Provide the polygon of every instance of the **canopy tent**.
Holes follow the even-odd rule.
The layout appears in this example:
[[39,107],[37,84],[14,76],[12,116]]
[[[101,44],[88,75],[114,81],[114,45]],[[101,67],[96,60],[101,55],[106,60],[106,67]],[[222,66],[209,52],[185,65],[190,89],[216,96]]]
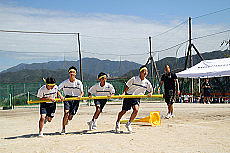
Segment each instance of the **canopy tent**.
[[214,77],[219,77],[226,76],[230,76],[230,58],[222,58],[224,59],[220,59],[206,60],[202,61],[194,66],[178,73],[176,73],[177,76],[183,78],[202,78],[209,77],[207,78]]

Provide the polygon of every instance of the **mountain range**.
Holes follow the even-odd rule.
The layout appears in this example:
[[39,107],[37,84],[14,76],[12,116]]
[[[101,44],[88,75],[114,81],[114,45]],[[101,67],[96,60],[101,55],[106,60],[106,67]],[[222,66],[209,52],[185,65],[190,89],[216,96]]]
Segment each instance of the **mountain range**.
[[[35,82],[40,82],[43,77],[53,76],[58,82],[62,81],[68,77],[67,69],[71,66],[76,66],[79,70],[79,61],[51,61],[43,63],[38,63],[26,64],[22,63],[16,66],[10,68],[1,72],[0,73],[0,82],[2,83]],[[138,75],[138,68],[142,65],[137,63],[129,61],[120,61],[102,60],[95,58],[83,58],[82,60],[84,80],[96,80],[98,73],[103,72],[108,73],[112,78],[123,77],[128,78],[134,75]],[[173,71],[183,70],[185,65],[185,57],[178,58],[172,57],[167,57],[155,62],[160,74],[164,73],[163,72],[163,68],[166,64],[170,65]],[[229,49],[224,51],[218,51],[208,52],[201,54],[205,60],[212,59],[224,58],[229,57],[230,53]],[[193,55],[193,65],[198,64],[201,60],[197,55]],[[79,79],[79,72],[77,76]]]

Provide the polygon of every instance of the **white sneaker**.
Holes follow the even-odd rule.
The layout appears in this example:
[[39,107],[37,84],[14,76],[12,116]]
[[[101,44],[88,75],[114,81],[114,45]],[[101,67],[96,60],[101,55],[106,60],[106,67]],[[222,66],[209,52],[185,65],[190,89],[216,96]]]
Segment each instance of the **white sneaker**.
[[168,114],[164,117],[167,119],[171,118],[171,114]]
[[176,116],[173,114],[171,114],[171,117],[174,118]]
[[120,123],[116,123],[115,130],[116,133],[119,133],[120,131]]
[[95,130],[97,129],[97,126],[95,122],[93,122],[92,129]]
[[91,121],[87,122],[87,123],[89,127],[90,132],[92,129],[93,131],[93,121]]
[[44,137],[43,133],[39,133],[38,136],[39,137]]
[[131,122],[130,124],[129,122],[124,126],[127,128],[128,132],[132,132]]
[[65,134],[65,129],[62,129],[61,134],[61,135],[65,135],[66,133]]

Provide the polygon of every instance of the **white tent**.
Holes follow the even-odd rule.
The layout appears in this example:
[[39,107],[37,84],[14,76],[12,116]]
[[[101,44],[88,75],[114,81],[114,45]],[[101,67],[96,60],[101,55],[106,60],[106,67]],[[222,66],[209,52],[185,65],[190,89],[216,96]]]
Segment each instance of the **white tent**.
[[194,66],[178,73],[176,74],[178,77],[185,78],[196,78],[215,77],[230,76],[230,58],[225,58],[221,59],[207,60],[202,61]]

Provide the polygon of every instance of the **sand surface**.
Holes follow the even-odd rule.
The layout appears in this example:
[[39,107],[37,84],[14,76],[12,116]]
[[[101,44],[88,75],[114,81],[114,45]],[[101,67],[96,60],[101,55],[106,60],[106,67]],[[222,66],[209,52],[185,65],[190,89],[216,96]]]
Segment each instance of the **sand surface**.
[[[89,126],[85,123],[91,119],[95,109],[94,106],[81,105],[77,114],[67,127],[67,135],[60,135],[63,112],[63,108],[60,104],[57,109],[55,117],[52,122],[45,125],[44,130],[45,137],[37,137],[38,132],[39,108],[35,107],[28,108],[18,107],[13,110],[0,110],[0,153],[6,153],[10,152],[17,153],[28,153],[32,152],[39,153],[63,153],[67,152],[90,153],[128,153],[132,152],[143,153],[225,153],[230,152],[230,104],[212,104],[208,105],[202,104],[174,104],[176,117],[171,119],[162,119],[162,124],[158,127],[152,127],[147,123],[133,123],[132,125],[134,132],[129,135],[124,125],[120,125],[123,133],[119,134],[114,133],[114,128],[117,115],[121,108],[120,102],[106,105],[104,111],[99,118],[97,122],[98,129],[94,131],[87,131]],[[148,116],[150,111],[160,110],[162,117],[166,114],[166,103],[141,103],[141,107],[139,112],[138,117],[143,117]],[[122,118],[126,119],[130,116],[131,110]]]

